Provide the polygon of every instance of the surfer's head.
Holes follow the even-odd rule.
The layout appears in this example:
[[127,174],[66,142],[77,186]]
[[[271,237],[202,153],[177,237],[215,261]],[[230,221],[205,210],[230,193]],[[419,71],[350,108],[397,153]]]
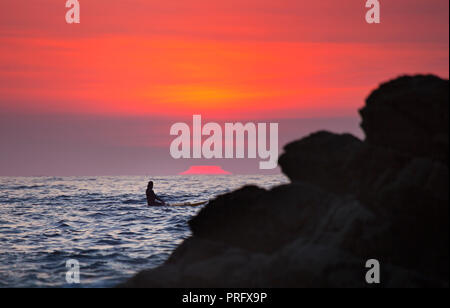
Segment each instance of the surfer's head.
[[148,188],[153,189],[153,181],[149,181],[148,184]]

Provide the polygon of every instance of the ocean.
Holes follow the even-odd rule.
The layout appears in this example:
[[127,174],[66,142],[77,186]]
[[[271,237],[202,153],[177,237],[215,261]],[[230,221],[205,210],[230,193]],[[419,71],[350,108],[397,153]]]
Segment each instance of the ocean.
[[[191,234],[187,224],[188,220],[199,211],[202,207],[146,207],[145,190],[149,177],[141,176],[104,176],[102,177],[0,177],[0,287],[110,287],[130,277],[140,270],[155,267],[163,263],[178,244]],[[218,195],[234,190],[247,184],[254,184],[262,187],[269,188],[289,181],[283,175],[263,176],[177,176],[151,177],[155,184],[154,191],[168,203],[192,202],[209,200]],[[80,267],[80,284],[73,285],[66,282],[66,262],[71,259],[78,260]]]

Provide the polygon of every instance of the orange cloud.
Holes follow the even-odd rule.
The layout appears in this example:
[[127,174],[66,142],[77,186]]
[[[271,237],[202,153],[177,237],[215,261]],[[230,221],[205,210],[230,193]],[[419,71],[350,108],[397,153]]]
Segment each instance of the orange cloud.
[[[0,108],[13,111],[143,115],[187,115],[199,112],[216,117],[325,116],[354,114],[368,93],[378,82],[403,73],[431,72],[448,77],[448,13],[442,13],[441,9],[448,6],[448,1],[435,1],[435,6],[430,7],[435,17],[418,14],[424,4],[406,5],[387,3],[383,5],[383,23],[377,28],[369,27],[361,14],[364,8],[352,2],[321,1],[320,5],[310,1],[205,1],[201,0],[169,2],[133,0],[119,7],[103,0],[82,2],[81,25],[71,26],[64,23],[65,7],[57,8],[53,1],[46,0],[29,2],[3,1],[0,7],[2,14],[0,29]],[[421,22],[411,23],[412,18]]]

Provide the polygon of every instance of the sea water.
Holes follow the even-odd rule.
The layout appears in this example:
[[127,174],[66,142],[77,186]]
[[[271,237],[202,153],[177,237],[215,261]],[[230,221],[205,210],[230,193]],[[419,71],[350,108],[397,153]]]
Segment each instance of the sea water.
[[[146,207],[145,190],[149,177],[139,176],[118,176],[116,177],[0,177],[0,287],[109,287],[123,281],[140,270],[155,267],[163,263],[178,244],[190,235],[187,221],[199,211],[202,207]],[[233,176],[183,176],[151,177],[155,184],[155,192],[167,202],[176,203],[209,200],[216,196],[233,190],[248,184],[253,184],[267,188],[287,182],[283,175],[263,176]],[[80,263],[80,285],[69,285],[66,281],[66,262],[72,258]]]

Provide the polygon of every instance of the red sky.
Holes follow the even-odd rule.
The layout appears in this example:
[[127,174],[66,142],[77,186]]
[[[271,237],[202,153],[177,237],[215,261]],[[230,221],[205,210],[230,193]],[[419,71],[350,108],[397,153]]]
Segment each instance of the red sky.
[[[9,154],[0,154],[0,175],[27,174],[31,172],[55,174],[87,173],[107,155],[114,162],[126,160],[132,147],[145,148],[147,154],[160,162],[157,168],[143,158],[130,168],[117,169],[113,162],[95,170],[99,174],[146,172],[177,173],[170,166],[168,148],[170,123],[197,113],[212,120],[258,120],[319,119],[341,118],[350,120],[328,129],[359,131],[354,119],[365,98],[379,83],[403,74],[432,73],[449,78],[449,2],[445,0],[409,0],[381,1],[381,25],[370,25],[365,22],[365,0],[330,0],[312,1],[290,0],[188,0],[153,1],[149,0],[81,0],[81,24],[71,25],[65,23],[65,0],[1,0],[0,5],[0,118],[3,122],[0,142]],[[45,158],[79,141],[77,149],[83,158],[63,166],[56,165]],[[134,125],[125,125],[119,130],[113,122],[130,123],[137,117],[148,118],[149,123],[138,128]],[[50,134],[25,124],[30,116],[38,127],[47,125]],[[30,140],[47,140],[47,146],[27,146]],[[285,136],[296,138],[296,130],[284,128]],[[70,118],[77,131],[72,131],[62,119]],[[84,139],[77,136],[81,122],[91,127],[83,126]],[[109,147],[121,148],[114,159]],[[22,156],[25,149],[34,151],[33,157]],[[94,117],[97,121],[84,121],[85,117]],[[13,130],[7,123],[18,123]],[[47,119],[45,123],[39,123],[38,117]]]

